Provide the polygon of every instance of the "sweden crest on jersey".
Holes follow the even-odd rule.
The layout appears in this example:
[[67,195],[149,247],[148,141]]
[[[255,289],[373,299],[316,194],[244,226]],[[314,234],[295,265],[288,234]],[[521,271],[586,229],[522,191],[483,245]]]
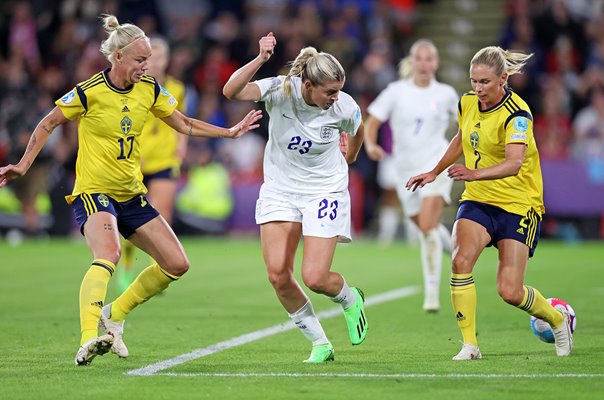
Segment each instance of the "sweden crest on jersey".
[[120,123],[121,129],[124,134],[128,134],[130,131],[132,127],[132,121],[128,116],[124,116],[121,121]]
[[479,143],[479,136],[477,132],[475,131],[471,133],[470,138],[470,142],[473,149],[475,149],[478,147]]

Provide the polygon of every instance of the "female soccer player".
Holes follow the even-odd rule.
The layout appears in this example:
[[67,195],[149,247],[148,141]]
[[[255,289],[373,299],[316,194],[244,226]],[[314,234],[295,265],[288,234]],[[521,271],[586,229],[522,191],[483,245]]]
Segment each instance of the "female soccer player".
[[[444,155],[432,171],[409,178],[407,188],[414,190],[434,181],[441,172],[448,168],[448,177],[466,182],[453,231],[453,243],[451,293],[454,310],[464,342],[461,350],[452,360],[473,360],[482,358],[476,337],[476,290],[472,275],[476,261],[486,246],[498,247],[499,259],[497,279],[498,292],[504,301],[550,324],[554,333],[557,356],[568,356],[573,346],[569,315],[554,309],[537,289],[524,285],[524,277],[527,264],[537,245],[542,215],[544,211],[542,181],[539,159],[532,128],[533,119],[528,105],[507,86],[508,77],[521,71],[527,60],[532,56],[491,46],[482,49],[475,54],[470,64],[470,79],[473,91],[462,96],[458,106],[459,129]],[[466,164],[453,164],[463,153]]]
[[[147,196],[150,202],[168,224],[172,225],[174,203],[180,172],[180,165],[186,153],[188,139],[188,135],[180,135],[172,128],[150,112],[143,128],[140,140],[141,162],[141,171],[143,175],[143,182],[148,190]],[[183,83],[166,74],[168,66],[170,49],[168,43],[160,37],[151,37],[150,42],[153,56],[148,60],[148,74],[154,77],[178,102],[177,110],[184,112],[185,108],[185,87]],[[121,291],[125,291],[133,280],[134,246],[131,242],[123,240],[123,268],[117,268],[118,282]]]
[[393,135],[393,153],[396,176],[396,190],[405,212],[420,230],[419,238],[424,284],[424,296],[423,309],[429,312],[437,312],[440,308],[439,293],[443,248],[450,250],[451,237],[448,231],[440,222],[441,215],[444,204],[450,202],[450,193],[453,181],[443,173],[438,176],[433,185],[411,192],[405,190],[405,184],[410,177],[420,173],[436,164],[447,148],[446,132],[456,113],[458,95],[452,87],[434,80],[438,64],[438,51],[431,41],[422,39],[415,42],[410,49],[410,55],[400,62],[400,73],[401,79],[389,85],[368,107],[369,115],[366,122],[365,148],[369,157],[377,162],[384,158],[384,150],[377,143],[377,132],[382,123],[389,119]]
[[[188,270],[189,262],[181,244],[167,223],[149,203],[144,195],[146,190],[140,178],[140,135],[149,111],[179,132],[190,136],[223,137],[235,138],[258,126],[255,122],[262,116],[260,111],[251,110],[243,120],[230,129],[221,128],[186,116],[176,110],[177,100],[153,78],[146,74],[151,48],[148,38],[140,28],[131,24],[120,25],[114,15],[104,15],[103,24],[110,37],[101,44],[101,51],[111,63],[111,67],[82,82],[56,102],[56,106],[35,128],[23,156],[17,165],[10,165],[0,168],[0,188],[10,180],[25,174],[54,129],[69,120],[79,119],[78,136],[79,142],[75,186],[72,194],[66,197],[68,203],[73,204],[75,215],[94,258],[81,284],[80,299],[81,345],[75,357],[75,365],[88,365],[95,357],[111,350],[122,358],[128,356],[128,351],[122,340],[124,318],[137,306],[159,293]],[[121,252],[118,232],[157,261],[141,272],[127,290],[112,303],[104,306],[108,281],[115,270]],[[104,334],[98,337],[99,326]]]
[[[333,347],[327,338],[308,298],[294,277],[294,259],[300,238],[304,236],[304,248],[302,264],[302,280],[310,290],[327,296],[333,301],[342,305],[352,345],[363,343],[367,330],[367,322],[363,307],[363,294],[359,289],[349,287],[341,275],[330,270],[337,242],[351,242],[350,200],[348,190],[348,164],[355,161],[363,141],[363,130],[359,105],[348,95],[341,91],[345,80],[345,73],[339,62],[330,54],[317,52],[313,47],[304,48],[292,63],[288,75],[269,78],[250,82],[255,73],[272,56],[277,39],[270,33],[259,40],[259,55],[232,75],[222,91],[228,99],[263,101],[270,116],[269,136],[264,159],[264,181],[256,207],[256,221],[260,226],[262,248],[269,279],[280,301],[294,322],[313,345],[311,354],[305,363],[319,363],[334,359]],[[344,158],[339,147],[339,139],[342,132],[348,132],[348,148]]]

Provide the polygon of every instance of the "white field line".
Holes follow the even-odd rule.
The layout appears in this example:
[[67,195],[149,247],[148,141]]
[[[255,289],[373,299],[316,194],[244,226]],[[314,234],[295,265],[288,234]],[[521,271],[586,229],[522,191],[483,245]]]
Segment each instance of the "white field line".
[[[228,349],[291,330],[296,328],[292,321],[288,321],[271,327],[248,333],[204,348],[196,349],[188,353],[155,363],[142,368],[131,370],[126,372],[127,375],[140,376],[149,376],[181,364]],[[419,288],[415,286],[401,288],[369,297],[365,301],[365,306],[368,307],[391,301],[397,299],[411,296],[419,292]],[[318,319],[325,319],[334,317],[343,313],[340,306],[317,313]]]
[[240,373],[171,373],[166,372],[152,375],[163,376],[198,377],[244,377],[275,377],[298,378],[319,377],[356,378],[406,378],[410,379],[423,378],[453,379],[464,378],[485,378],[489,379],[498,378],[518,378],[539,379],[550,378],[554,379],[567,378],[604,378],[604,373],[600,374],[373,374],[369,373],[365,374],[343,373]]

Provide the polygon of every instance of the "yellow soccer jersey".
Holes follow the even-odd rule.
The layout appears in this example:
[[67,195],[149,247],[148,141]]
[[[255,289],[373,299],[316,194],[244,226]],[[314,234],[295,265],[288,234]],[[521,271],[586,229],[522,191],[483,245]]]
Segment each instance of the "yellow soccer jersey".
[[[141,157],[142,161],[141,168],[143,174],[152,174],[170,168],[176,169],[180,167],[181,161],[176,154],[179,141],[178,134],[172,128],[159,119],[149,115],[143,129],[141,140]],[[165,89],[174,96],[178,102],[178,106],[179,111],[184,111],[185,99],[185,88],[183,83],[173,78],[168,76],[165,83]]]
[[90,79],[79,84],[55,103],[61,110],[66,118],[71,120],[78,119],[78,135],[79,145],[76,166],[76,180],[74,189],[71,195],[65,197],[69,204],[81,193],[104,193],[119,201],[126,201],[137,195],[146,193],[146,189],[142,182],[142,175],[140,169],[140,135],[150,110],[158,118],[169,116],[173,113],[177,105],[176,99],[156,82],[154,78],[144,75],[140,82],[125,89],[119,89],[112,84],[109,78],[108,69],[96,74]]
[[478,98],[473,91],[463,95],[458,105],[458,119],[461,135],[466,167],[470,169],[484,168],[499,164],[505,160],[505,146],[510,143],[521,143],[527,146],[525,159],[518,175],[494,180],[481,180],[465,183],[465,190],[460,200],[471,200],[497,206],[513,214],[524,215],[532,208],[539,214],[544,213],[542,176],[539,157],[533,133],[533,118],[528,105],[514,92],[508,91],[500,103],[484,111],[480,111]]

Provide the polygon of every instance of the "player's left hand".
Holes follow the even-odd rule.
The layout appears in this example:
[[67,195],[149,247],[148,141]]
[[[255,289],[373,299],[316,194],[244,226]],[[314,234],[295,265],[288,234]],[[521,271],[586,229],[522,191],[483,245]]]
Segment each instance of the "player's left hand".
[[4,187],[10,180],[23,176],[26,173],[16,165],[9,164],[9,165],[0,168],[0,188]]
[[237,124],[229,129],[229,137],[234,139],[239,137],[248,131],[259,127],[259,124],[255,124],[262,116],[262,110],[252,110]]
[[476,174],[475,170],[468,169],[465,165],[461,164],[455,164],[448,168],[448,176],[452,179],[459,181],[472,181],[476,180]]

